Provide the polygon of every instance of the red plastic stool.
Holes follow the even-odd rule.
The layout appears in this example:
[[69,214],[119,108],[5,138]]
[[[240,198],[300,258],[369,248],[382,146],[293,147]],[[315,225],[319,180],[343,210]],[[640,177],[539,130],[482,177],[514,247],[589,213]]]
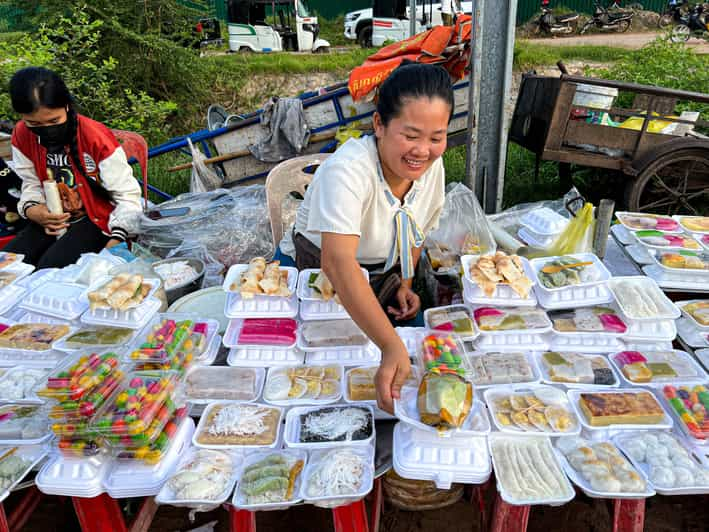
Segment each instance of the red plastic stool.
[[0,250],[1,250],[11,241],[15,238],[15,235],[10,235],[6,236],[0,237]]

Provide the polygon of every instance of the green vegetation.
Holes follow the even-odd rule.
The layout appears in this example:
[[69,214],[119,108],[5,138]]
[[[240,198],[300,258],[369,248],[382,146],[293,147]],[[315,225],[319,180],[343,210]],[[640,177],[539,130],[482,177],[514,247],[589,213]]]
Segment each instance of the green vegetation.
[[634,51],[616,47],[595,45],[567,46],[553,46],[535,43],[529,40],[516,42],[514,56],[514,67],[519,70],[528,70],[541,65],[553,65],[560,60],[581,60],[606,64],[633,57]]

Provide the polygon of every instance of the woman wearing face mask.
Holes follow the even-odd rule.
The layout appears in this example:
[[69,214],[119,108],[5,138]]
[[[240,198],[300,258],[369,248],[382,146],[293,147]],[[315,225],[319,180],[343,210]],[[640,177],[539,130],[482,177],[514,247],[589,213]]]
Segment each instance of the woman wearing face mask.
[[[425,235],[436,227],[444,201],[445,176],[441,156],[446,148],[448,124],[453,111],[454,99],[450,77],[442,67],[410,63],[395,69],[379,88],[376,112],[373,117],[375,135],[357,139],[350,139],[318,168],[297,213],[293,231],[288,233],[281,243],[278,258],[294,257],[298,268],[322,267],[350,316],[382,351],[382,360],[376,381],[379,405],[390,412],[410,369],[409,354],[386,314],[398,321],[413,319],[421,308],[420,298],[411,288]],[[360,265],[370,271],[371,288],[360,272]]]
[[[114,136],[107,127],[75,112],[72,97],[60,76],[45,68],[29,67],[16,72],[10,83],[10,94],[13,108],[23,119],[16,125],[12,137],[14,169],[23,180],[18,212],[30,222],[4,250],[25,254],[25,261],[40,268],[61,267],[74,263],[82,253],[93,252],[119,244],[137,232],[141,193],[125,154]],[[55,181],[63,210],[63,214],[52,214],[49,209],[44,185],[46,181]]]

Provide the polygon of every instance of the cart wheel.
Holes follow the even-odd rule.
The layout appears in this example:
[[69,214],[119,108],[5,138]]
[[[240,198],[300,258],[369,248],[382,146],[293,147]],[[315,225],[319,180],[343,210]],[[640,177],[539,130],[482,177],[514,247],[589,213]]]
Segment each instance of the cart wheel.
[[689,40],[691,32],[690,28],[687,25],[681,24],[674,27],[671,33],[670,40],[675,43],[686,42]]
[[709,213],[709,148],[682,148],[666,154],[648,164],[635,179],[629,182],[626,191],[626,204],[631,212],[650,212],[664,214],[677,214],[681,213],[697,215]]
[[619,33],[623,33],[627,31],[631,26],[631,21],[629,20],[620,20],[618,26],[617,30]]

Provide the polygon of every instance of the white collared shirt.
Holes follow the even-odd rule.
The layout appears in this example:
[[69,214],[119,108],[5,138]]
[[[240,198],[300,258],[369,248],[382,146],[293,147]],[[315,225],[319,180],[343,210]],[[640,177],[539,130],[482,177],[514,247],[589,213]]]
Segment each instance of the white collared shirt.
[[[385,262],[395,242],[395,228],[394,221],[399,205],[391,205],[383,192],[389,185],[380,179],[377,171],[378,157],[375,136],[369,136],[358,139],[350,139],[344,144],[317,169],[296,216],[295,231],[302,234],[320,249],[322,232],[355,235],[360,237],[356,258],[360,264],[376,264]],[[438,158],[432,165],[412,186],[404,199],[404,204],[411,212],[419,227],[427,234],[436,228],[445,199],[445,173],[442,158]],[[288,230],[280,244],[281,251],[295,258],[295,250],[292,238],[292,231]]]

